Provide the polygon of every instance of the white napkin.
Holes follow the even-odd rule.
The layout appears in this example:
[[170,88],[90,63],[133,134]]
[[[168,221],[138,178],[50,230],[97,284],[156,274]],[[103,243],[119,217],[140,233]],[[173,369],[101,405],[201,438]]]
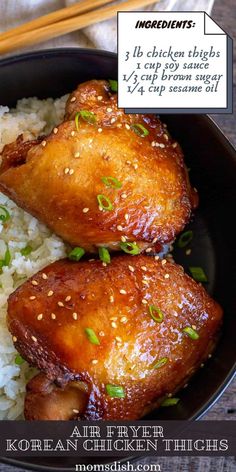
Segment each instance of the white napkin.
[[[27,50],[57,47],[74,47],[76,46],[98,48],[112,51],[116,51],[117,47],[116,18],[97,23],[86,28],[80,31],[65,35],[29,48]],[[0,31],[4,31],[13,27],[19,25],[32,19],[72,4],[78,0],[0,0]],[[214,0],[160,0],[159,2],[145,8],[145,10],[167,10],[180,11],[186,10],[211,12]]]

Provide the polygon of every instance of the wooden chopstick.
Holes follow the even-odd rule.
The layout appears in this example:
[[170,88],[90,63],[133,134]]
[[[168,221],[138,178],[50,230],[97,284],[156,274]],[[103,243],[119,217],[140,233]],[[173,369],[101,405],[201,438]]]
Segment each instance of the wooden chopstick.
[[149,5],[157,1],[158,0],[128,0],[114,5],[110,5],[68,19],[54,23],[16,35],[13,37],[11,36],[6,39],[2,40],[0,34],[0,53],[6,53],[17,49],[23,47],[31,46],[50,39],[75,31],[95,23],[106,20],[116,15],[117,11],[127,11]]
[[0,34],[0,41],[2,41],[19,34],[28,32],[32,30],[40,28],[60,21],[65,20],[70,18],[90,11],[94,9],[112,2],[112,0],[82,0],[68,7],[63,8],[53,12],[30,21],[17,27],[11,29],[7,31]]

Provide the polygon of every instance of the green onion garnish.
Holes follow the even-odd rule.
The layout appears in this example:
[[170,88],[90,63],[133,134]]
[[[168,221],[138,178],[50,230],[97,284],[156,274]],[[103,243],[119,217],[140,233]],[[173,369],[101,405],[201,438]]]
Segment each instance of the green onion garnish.
[[83,248],[79,247],[75,247],[69,254],[68,256],[70,260],[78,261],[82,258],[85,253],[85,250]]
[[8,211],[4,206],[0,205],[0,221],[2,221],[4,223],[10,219],[10,213]]
[[100,345],[100,342],[93,329],[91,328],[85,328],[85,332],[88,338],[91,343],[96,345]]
[[171,398],[167,398],[162,402],[161,407],[167,407],[176,405],[179,401],[181,399],[173,397]]
[[18,353],[15,358],[15,364],[18,365],[22,365],[25,361]]
[[79,118],[81,117],[82,119],[90,124],[95,124],[96,122],[96,115],[92,112],[85,110],[80,110],[82,111],[77,112],[75,116],[75,123],[77,131],[79,131]]
[[109,396],[115,398],[124,398],[125,396],[125,391],[123,387],[115,385],[107,384],[106,386],[106,390]]
[[117,80],[115,80],[109,79],[109,83],[111,91],[116,92],[118,91],[118,84]]
[[20,252],[22,256],[26,256],[30,254],[32,252],[33,248],[29,245],[27,245],[26,247],[25,245],[25,249],[24,247]]
[[99,257],[101,261],[106,263],[110,263],[111,261],[110,255],[108,249],[104,247],[100,247],[98,248],[99,256]]
[[156,369],[160,368],[165,365],[168,361],[168,358],[164,357],[160,359],[154,364],[153,368]]
[[193,279],[199,282],[207,282],[208,280],[206,275],[202,267],[189,267],[190,272],[191,272]]
[[103,208],[101,209],[109,211],[113,210],[113,206],[109,198],[104,195],[100,194],[101,195],[97,195],[97,199],[99,206],[99,208]]
[[[164,317],[163,312],[159,309],[161,308],[159,308],[154,305],[150,305],[149,307],[149,311],[150,315],[154,321],[159,322],[157,323],[161,323],[162,322]],[[154,312],[158,313],[159,316],[157,318],[154,314]]]
[[183,233],[182,234],[179,238],[177,244],[179,248],[183,248],[187,246],[190,243],[193,238],[193,232],[194,231],[190,230]]
[[140,250],[138,246],[135,242],[121,242],[120,245],[120,247],[125,253],[133,255],[136,255],[140,253]]
[[138,136],[143,137],[145,137],[149,135],[149,133],[148,129],[147,129],[141,124],[133,124],[132,126],[131,124],[131,128]]
[[191,339],[196,340],[199,338],[199,334],[191,327],[185,327],[183,330],[183,332],[187,334]]
[[122,187],[122,183],[117,180],[116,178],[108,176],[109,177],[103,177],[101,178],[102,182],[106,185],[106,187],[112,188],[116,188],[118,189]]
[[9,266],[11,260],[11,256],[8,246],[7,249],[5,253],[4,258],[0,260],[0,268],[1,270],[3,266]]

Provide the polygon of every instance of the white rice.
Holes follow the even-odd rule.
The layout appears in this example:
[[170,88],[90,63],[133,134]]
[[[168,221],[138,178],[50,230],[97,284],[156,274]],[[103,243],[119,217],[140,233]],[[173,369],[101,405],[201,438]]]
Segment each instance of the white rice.
[[[11,256],[10,266],[4,266],[0,274],[0,419],[13,419],[21,418],[23,413],[25,386],[33,371],[26,362],[19,366],[15,362],[17,352],[13,346],[12,339],[6,326],[7,299],[10,294],[29,277],[50,263],[65,256],[66,252],[66,247],[62,240],[51,232],[36,219],[21,209],[4,195],[0,193],[0,203],[10,212],[10,218],[4,226],[0,220],[0,259],[3,259],[8,246]],[[25,139],[31,139],[50,132],[53,127],[62,121],[67,97],[63,97],[54,101],[53,99],[41,100],[35,98],[23,99],[18,102],[16,108],[11,110],[6,107],[0,107],[0,152],[5,144],[12,142],[22,133]],[[20,251],[28,245],[34,249],[28,256],[22,256]]]

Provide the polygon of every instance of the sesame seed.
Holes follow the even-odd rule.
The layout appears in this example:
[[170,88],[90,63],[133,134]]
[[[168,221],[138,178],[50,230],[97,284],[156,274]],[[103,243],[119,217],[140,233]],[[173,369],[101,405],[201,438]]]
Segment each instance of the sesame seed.
[[111,324],[112,328],[117,328],[117,324],[113,321]]
[[80,156],[80,152],[79,151],[74,153],[74,158],[79,158]]
[[117,321],[117,317],[115,316],[111,317],[110,316],[110,321]]
[[64,173],[67,174],[68,174],[70,169],[68,167],[64,169]]
[[15,336],[12,337],[13,342],[17,342],[17,337]]
[[93,359],[92,362],[92,364],[96,365],[98,362],[98,360],[97,359]]
[[122,193],[121,196],[122,199],[126,199],[127,198],[127,194],[126,193]]
[[138,164],[135,163],[133,166],[136,171],[138,168]]
[[31,284],[32,282],[32,285],[37,286],[38,284],[39,283],[35,280],[32,280]]
[[116,341],[117,341],[121,343],[122,343],[122,338],[118,336],[115,337]]
[[126,163],[127,165],[131,165],[131,161],[127,160]]
[[31,338],[33,342],[37,342],[37,338],[35,336],[31,336]]
[[43,316],[43,314],[39,314],[37,317],[37,320],[42,320]]
[[96,260],[93,258],[88,260],[90,261],[88,262],[92,262]]
[[56,126],[53,130],[53,133],[56,134],[58,133],[58,128]]
[[134,272],[135,270],[133,266],[129,265],[128,267],[131,272]]
[[123,227],[120,225],[118,225],[117,228],[118,231],[123,231]]
[[144,251],[147,253],[151,252],[152,250],[152,248],[148,248]]
[[29,299],[31,300],[35,300],[36,298],[36,296],[30,296]]
[[163,267],[165,265],[167,261],[165,260],[167,259],[162,259],[161,263]]
[[149,302],[145,299],[142,299],[142,304],[147,304]]
[[46,280],[48,279],[48,276],[44,273],[43,272],[42,277],[45,281]]
[[145,266],[141,266],[141,268],[143,271],[147,271],[147,267]]
[[52,296],[54,292],[51,290],[50,290],[47,295],[49,297],[51,297]]
[[97,95],[97,100],[101,101],[103,98],[103,96],[99,95],[98,97]]
[[127,214],[125,214],[124,217],[127,222],[129,218],[129,215]]
[[195,331],[197,329],[196,325],[192,325],[192,327]]
[[58,302],[58,306],[60,307],[64,307],[64,306],[63,302],[59,301]]
[[166,134],[163,135],[163,136],[166,141],[170,140],[169,139],[168,135]]
[[125,124],[126,129],[129,130],[130,129],[130,125],[129,124]]
[[148,285],[148,281],[143,279],[142,282],[143,285]]
[[193,187],[194,192],[198,193],[196,192],[198,192],[196,188],[197,187]]
[[167,279],[171,276],[167,273],[168,274],[165,274],[164,278]]
[[117,346],[119,349],[122,345],[122,343],[118,342],[117,341]]
[[89,212],[89,208],[85,207],[87,208],[83,208],[82,212],[83,210],[83,213],[85,213]]
[[121,316],[120,322],[122,323],[126,323],[128,321],[127,317],[123,316],[122,318]]
[[208,356],[209,360],[212,356],[212,354],[209,354]]
[[177,142],[176,142],[172,144],[172,147],[175,148],[177,147]]
[[156,143],[155,141],[152,141],[151,144],[152,147],[155,147]]
[[159,145],[160,148],[165,148],[165,144],[161,143]]
[[122,235],[121,237],[121,241],[124,242],[126,242],[126,236]]
[[46,140],[43,140],[42,143],[41,143],[43,147],[45,147],[47,143]]
[[160,257],[157,255],[153,258],[157,261],[158,261]]
[[101,337],[105,336],[105,333],[102,331],[100,331],[99,333],[99,337],[100,335]]
[[98,128],[98,132],[101,133],[103,131],[102,128]]
[[78,319],[78,316],[76,312],[75,311],[72,315],[73,319],[76,320]]
[[191,253],[191,249],[187,249],[186,251],[186,255],[190,255]]
[[56,319],[56,315],[53,313],[51,313],[51,317],[54,321]]
[[79,410],[77,409],[73,409],[72,411],[74,412],[72,413],[79,414]]
[[120,294],[124,294],[125,296],[127,294],[126,290],[122,289],[119,290]]
[[109,107],[106,109],[108,113],[112,112],[112,108]]
[[75,136],[75,131],[72,131],[71,134],[72,137]]
[[157,242],[158,238],[154,238],[152,242],[154,244]]
[[70,101],[72,104],[75,100],[76,102],[76,97],[74,95],[70,100]]
[[204,363],[201,363],[200,367],[203,368],[204,367]]
[[121,128],[122,126],[121,122],[120,124],[119,122],[117,125],[117,128]]
[[74,169],[70,169],[69,171],[69,175],[75,174],[74,173]]
[[102,262],[102,266],[105,267],[107,266],[107,263],[106,262]]
[[109,297],[110,303],[113,303],[114,301],[114,296],[112,295]]
[[111,124],[115,123],[116,119],[114,118],[112,118],[110,122],[111,122]]
[[71,300],[71,296],[69,294],[65,299],[66,303],[67,302]]

